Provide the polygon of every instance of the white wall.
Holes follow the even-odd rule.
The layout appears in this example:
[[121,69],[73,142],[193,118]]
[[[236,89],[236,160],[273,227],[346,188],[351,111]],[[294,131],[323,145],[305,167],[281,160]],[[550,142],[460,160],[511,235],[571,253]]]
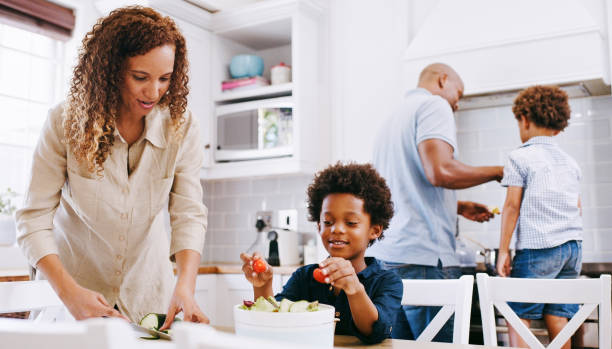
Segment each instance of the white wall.
[[370,161],[375,134],[384,119],[398,103],[402,95],[400,67],[401,56],[408,42],[407,20],[409,2],[401,0],[385,0],[383,7],[378,1],[356,0],[335,0],[330,2],[330,71],[332,116],[333,120],[332,133],[333,160],[354,160],[360,162]]

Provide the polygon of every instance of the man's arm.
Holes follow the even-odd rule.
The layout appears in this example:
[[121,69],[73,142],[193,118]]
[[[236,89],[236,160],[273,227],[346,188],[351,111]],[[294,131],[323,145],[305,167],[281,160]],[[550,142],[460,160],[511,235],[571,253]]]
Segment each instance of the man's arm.
[[422,164],[428,181],[434,186],[450,189],[463,189],[468,188],[494,180],[500,181],[503,176],[503,166],[481,166],[477,167],[467,165],[453,158],[453,147],[443,140],[434,138],[425,140],[418,144],[418,149]]

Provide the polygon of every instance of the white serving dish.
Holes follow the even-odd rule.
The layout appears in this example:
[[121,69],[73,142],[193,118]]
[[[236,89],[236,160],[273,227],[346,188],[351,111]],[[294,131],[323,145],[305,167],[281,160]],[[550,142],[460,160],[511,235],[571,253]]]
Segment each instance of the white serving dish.
[[270,340],[270,339],[320,347],[333,348],[335,325],[334,315],[335,313],[334,307],[324,304],[319,304],[319,310],[314,312],[301,312],[297,313],[283,312],[267,312],[251,311],[240,309],[240,305],[234,305],[234,311],[235,333],[240,336],[247,336]]

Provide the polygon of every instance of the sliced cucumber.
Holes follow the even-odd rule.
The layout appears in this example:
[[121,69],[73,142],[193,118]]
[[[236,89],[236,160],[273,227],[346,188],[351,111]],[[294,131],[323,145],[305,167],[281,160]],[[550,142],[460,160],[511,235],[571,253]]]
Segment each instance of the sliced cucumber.
[[267,300],[263,297],[259,297],[251,308],[251,310],[255,311],[259,311],[272,312],[275,310],[275,307]]
[[[164,323],[166,319],[166,314],[156,313],[148,313],[140,320],[139,325],[146,328],[151,329],[158,330]],[[182,321],[182,319],[175,317],[173,322]]]
[[270,296],[266,299],[277,309],[281,306],[279,304],[274,297]]
[[158,330],[165,321],[166,315],[164,314],[152,313],[148,313],[143,317],[139,323],[140,326],[150,329],[153,329]]
[[281,300],[280,305],[279,312],[289,312],[290,308],[293,303],[291,300],[285,298]]
[[306,312],[310,304],[308,301],[302,300],[300,301],[295,302],[290,306],[289,311],[290,312]]
[[158,340],[161,338],[156,336],[152,336],[150,337],[140,337],[141,339],[148,340]]
[[318,311],[319,306],[319,302],[318,301],[314,301],[308,304],[307,311],[311,312],[316,311]]

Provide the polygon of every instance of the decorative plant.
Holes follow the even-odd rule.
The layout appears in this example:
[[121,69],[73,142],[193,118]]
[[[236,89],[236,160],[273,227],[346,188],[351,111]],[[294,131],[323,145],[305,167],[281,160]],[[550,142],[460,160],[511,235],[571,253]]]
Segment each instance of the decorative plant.
[[11,215],[15,212],[16,208],[12,201],[17,195],[18,194],[9,187],[5,192],[1,193],[0,194],[0,214],[3,215]]

